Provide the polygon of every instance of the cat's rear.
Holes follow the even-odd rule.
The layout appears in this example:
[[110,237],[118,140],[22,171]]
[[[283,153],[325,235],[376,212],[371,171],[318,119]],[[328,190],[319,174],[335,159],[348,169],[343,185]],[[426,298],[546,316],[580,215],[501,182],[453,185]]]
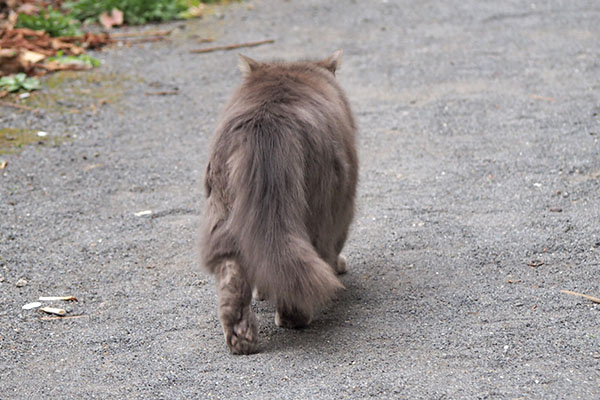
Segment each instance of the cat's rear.
[[277,306],[276,322],[280,326],[295,328],[307,325],[316,309],[329,301],[342,286],[335,274],[345,272],[345,262],[340,255],[352,217],[357,174],[357,159],[355,147],[355,124],[347,101],[334,76],[341,51],[321,62],[274,63],[260,63],[242,56],[240,64],[245,76],[243,84],[235,93],[225,109],[219,124],[205,179],[207,197],[203,228],[203,254],[205,265],[218,278],[219,314],[229,349],[236,354],[246,354],[256,351],[257,335],[256,321],[250,307],[252,288]]

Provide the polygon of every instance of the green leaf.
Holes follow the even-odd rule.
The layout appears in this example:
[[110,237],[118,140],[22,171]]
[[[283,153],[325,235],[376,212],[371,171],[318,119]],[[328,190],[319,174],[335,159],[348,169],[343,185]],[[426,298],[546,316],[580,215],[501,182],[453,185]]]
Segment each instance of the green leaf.
[[25,73],[17,73],[14,77],[15,82],[21,84],[19,83],[23,83],[26,80],[27,76]]
[[6,77],[0,78],[0,89],[6,90],[10,92],[16,92],[22,89],[29,91],[40,89],[41,87],[40,81],[36,78],[29,78],[23,73],[17,73],[19,74],[11,75]]
[[186,10],[188,6],[185,0],[80,0],[76,2],[71,1],[66,3],[66,7],[71,11],[71,15],[81,21],[92,18],[96,21],[101,13],[106,12],[111,12],[112,9],[117,8],[123,12],[125,22],[129,24],[142,24],[151,21],[165,21],[178,18],[179,13]]
[[23,82],[22,86],[25,90],[30,91],[37,90],[41,88],[41,85],[39,80],[35,78],[28,78]]
[[41,10],[39,15],[32,15],[20,14],[18,15],[16,27],[21,28],[28,28],[34,30],[39,30],[46,31],[51,37],[68,36],[78,36],[82,34],[79,21],[73,20],[71,16],[65,15],[49,6],[47,11]]
[[87,66],[92,67],[97,67],[101,65],[101,62],[97,58],[84,54],[76,56],[55,56],[48,58],[48,61],[53,61],[62,64],[75,64]]

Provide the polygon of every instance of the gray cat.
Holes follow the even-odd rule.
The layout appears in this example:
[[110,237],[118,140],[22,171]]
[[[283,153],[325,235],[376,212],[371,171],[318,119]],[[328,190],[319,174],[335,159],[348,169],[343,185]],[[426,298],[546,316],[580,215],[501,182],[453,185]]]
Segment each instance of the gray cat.
[[251,307],[252,289],[274,303],[277,310],[275,320],[279,327],[300,328],[309,324],[316,309],[329,301],[342,286],[336,275],[346,271],[345,259],[340,254],[346,240],[353,214],[358,165],[355,143],[356,126],[347,100],[334,75],[342,52],[338,51],[323,61],[279,62],[262,63],[240,55],[240,67],[244,75],[243,82],[226,106],[218,124],[205,178],[206,199],[201,242],[204,264],[210,273],[215,275],[218,283],[218,311],[229,350],[234,354],[249,354],[257,351],[257,323]]

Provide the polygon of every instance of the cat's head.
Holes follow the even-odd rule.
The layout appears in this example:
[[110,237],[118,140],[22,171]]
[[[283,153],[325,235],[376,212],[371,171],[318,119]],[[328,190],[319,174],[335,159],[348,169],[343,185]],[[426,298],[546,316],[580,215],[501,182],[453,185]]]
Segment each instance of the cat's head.
[[[336,70],[341,66],[341,57],[343,53],[343,50],[339,49],[332,54],[332,55],[325,59],[317,61],[311,61],[305,62],[327,70],[331,73],[335,75]],[[242,73],[246,77],[259,70],[267,68],[273,64],[269,63],[259,62],[241,54],[239,54],[239,67]]]

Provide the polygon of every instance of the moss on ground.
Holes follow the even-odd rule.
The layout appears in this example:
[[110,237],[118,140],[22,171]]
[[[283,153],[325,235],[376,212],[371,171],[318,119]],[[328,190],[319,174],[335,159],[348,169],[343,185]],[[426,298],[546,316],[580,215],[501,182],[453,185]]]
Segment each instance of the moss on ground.
[[63,142],[66,138],[63,136],[50,135],[42,137],[38,135],[38,130],[13,128],[0,128],[0,155],[5,154],[13,154],[19,152],[24,146],[32,144],[47,145],[58,145]]
[[46,78],[44,82],[44,89],[38,92],[34,92],[23,102],[26,106],[51,112],[66,113],[95,112],[101,105],[118,103],[124,96],[126,83],[133,81],[132,77],[99,70],[92,70],[88,71],[66,71],[58,72]]
[[[19,104],[49,113],[73,114],[90,112],[94,113],[105,104],[117,104],[124,96],[126,87],[130,84],[140,80],[134,77],[100,70],[91,70],[89,71],[64,71],[55,73],[45,78],[43,84],[43,90],[32,92],[29,97],[18,102]],[[67,137],[63,135],[50,135],[43,137],[37,136],[38,129],[0,128],[0,154],[9,154],[18,152],[24,146],[33,144],[48,145],[60,145]]]

